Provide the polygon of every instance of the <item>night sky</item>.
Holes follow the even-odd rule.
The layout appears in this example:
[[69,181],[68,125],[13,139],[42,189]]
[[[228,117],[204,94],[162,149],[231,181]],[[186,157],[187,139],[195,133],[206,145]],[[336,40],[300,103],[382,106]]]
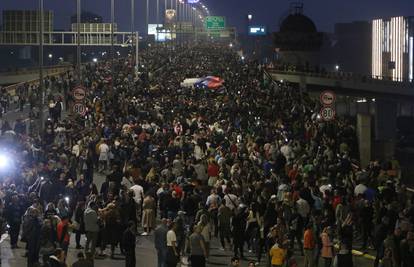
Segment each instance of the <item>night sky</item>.
[[[349,22],[355,20],[368,20],[378,17],[385,17],[401,15],[407,16],[414,15],[414,0],[304,0],[305,8],[305,14],[314,20],[319,31],[332,32],[334,23],[339,22]],[[256,25],[265,25],[271,30],[277,30],[281,18],[288,13],[290,3],[295,1],[285,0],[203,0],[213,15],[221,15],[226,16],[228,25],[237,27],[240,32],[245,26],[247,14],[251,13],[254,17],[253,22]],[[55,29],[70,29],[70,16],[74,14],[76,9],[76,0],[45,0],[45,9],[50,9],[54,10],[55,18]],[[129,31],[130,26],[130,0],[116,0],[116,21],[119,25],[121,31]],[[109,21],[110,15],[110,0],[82,0],[82,6],[83,10],[87,10],[103,16],[106,21]],[[0,0],[0,9],[36,9],[38,0]],[[136,0],[137,20],[136,24],[140,32],[144,30],[145,0]],[[156,0],[150,0],[153,11],[151,14],[155,14],[155,6]],[[155,23],[155,21],[150,21],[150,23]]]

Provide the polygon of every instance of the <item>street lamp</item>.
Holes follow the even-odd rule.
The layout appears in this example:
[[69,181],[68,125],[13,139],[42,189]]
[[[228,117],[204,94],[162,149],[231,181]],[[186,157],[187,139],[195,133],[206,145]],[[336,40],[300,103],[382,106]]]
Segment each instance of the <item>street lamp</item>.
[[336,65],[335,68],[336,71],[339,71],[340,67],[339,65]]
[[44,127],[44,114],[43,109],[45,100],[44,95],[44,83],[43,70],[44,66],[43,61],[43,56],[44,28],[44,4],[43,0],[39,0],[39,25],[39,89],[40,95],[39,93],[40,98],[39,105],[40,105],[39,110],[40,111],[39,116],[39,121],[40,125],[39,130],[42,131]]
[[80,31],[81,24],[81,0],[77,0],[77,69],[78,81],[80,85],[82,83],[81,74],[81,29]]
[[247,17],[249,21],[251,21],[253,17],[253,15],[252,14],[248,14],[248,16]]
[[48,57],[50,59],[54,58],[53,57],[53,54],[49,54]]

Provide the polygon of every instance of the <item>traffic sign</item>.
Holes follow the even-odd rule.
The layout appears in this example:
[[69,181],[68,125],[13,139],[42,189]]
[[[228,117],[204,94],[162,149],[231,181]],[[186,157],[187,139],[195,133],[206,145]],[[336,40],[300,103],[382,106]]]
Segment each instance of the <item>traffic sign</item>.
[[335,94],[333,91],[323,91],[320,95],[320,102],[325,106],[329,106],[333,105],[336,99],[336,95]]
[[206,19],[206,29],[209,30],[221,30],[225,29],[225,18],[221,16],[207,16]]
[[74,112],[80,115],[80,116],[84,116],[86,113],[86,106],[84,104],[80,103],[75,103],[73,106],[73,112]]
[[85,99],[86,95],[86,91],[84,87],[80,86],[73,88],[73,96],[76,101],[81,101]]
[[336,114],[334,108],[330,107],[323,107],[321,110],[320,114],[321,118],[325,121],[330,121],[334,119]]

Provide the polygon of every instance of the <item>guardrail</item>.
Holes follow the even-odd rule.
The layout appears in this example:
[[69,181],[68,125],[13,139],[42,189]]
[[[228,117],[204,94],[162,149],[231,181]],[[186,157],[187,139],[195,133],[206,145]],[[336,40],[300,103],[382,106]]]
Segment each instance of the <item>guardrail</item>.
[[364,83],[373,83],[385,85],[390,85],[402,87],[414,87],[414,82],[407,80],[399,81],[394,81],[389,77],[380,77],[378,76],[374,77],[369,75],[357,74],[349,72],[340,72],[342,71],[334,72],[318,72],[310,71],[292,70],[284,68],[277,68],[265,68],[269,72],[276,72],[280,74],[297,75],[307,76],[312,77],[332,79],[347,81],[352,81]]
[[[1,71],[0,73],[0,77],[3,76],[5,76],[22,75],[35,73],[39,71],[39,67],[37,66],[33,67],[25,68],[19,68],[15,70],[9,71]],[[62,69],[66,69],[72,66],[72,65],[68,63],[69,64],[62,64],[58,65],[46,66],[44,68],[45,71],[52,70],[53,73],[56,70]]]
[[[4,87],[7,92],[12,96],[16,95],[16,90],[21,86],[28,85],[26,86],[38,85],[39,83],[39,78],[35,78],[37,79],[34,79],[18,83],[8,86]],[[72,66],[66,66],[63,68],[53,68],[45,69],[44,76],[44,77],[49,76],[55,76],[60,75],[60,74],[72,69]]]

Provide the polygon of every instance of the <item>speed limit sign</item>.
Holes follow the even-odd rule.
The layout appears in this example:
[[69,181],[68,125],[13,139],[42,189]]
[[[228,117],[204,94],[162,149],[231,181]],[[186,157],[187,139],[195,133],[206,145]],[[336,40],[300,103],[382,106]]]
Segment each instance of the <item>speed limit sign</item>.
[[80,116],[84,116],[86,113],[86,106],[84,104],[80,103],[75,103],[73,106],[73,112],[79,114]]
[[331,107],[323,107],[321,110],[320,115],[322,119],[322,120],[326,121],[330,121],[334,119],[336,114],[335,110]]
[[336,96],[334,92],[330,91],[323,91],[320,95],[320,100],[321,104],[325,106],[329,106],[333,105],[336,99]]
[[76,101],[80,101],[84,100],[84,99],[86,96],[86,91],[84,87],[80,86],[79,86],[75,88],[74,88],[73,92],[73,96]]

